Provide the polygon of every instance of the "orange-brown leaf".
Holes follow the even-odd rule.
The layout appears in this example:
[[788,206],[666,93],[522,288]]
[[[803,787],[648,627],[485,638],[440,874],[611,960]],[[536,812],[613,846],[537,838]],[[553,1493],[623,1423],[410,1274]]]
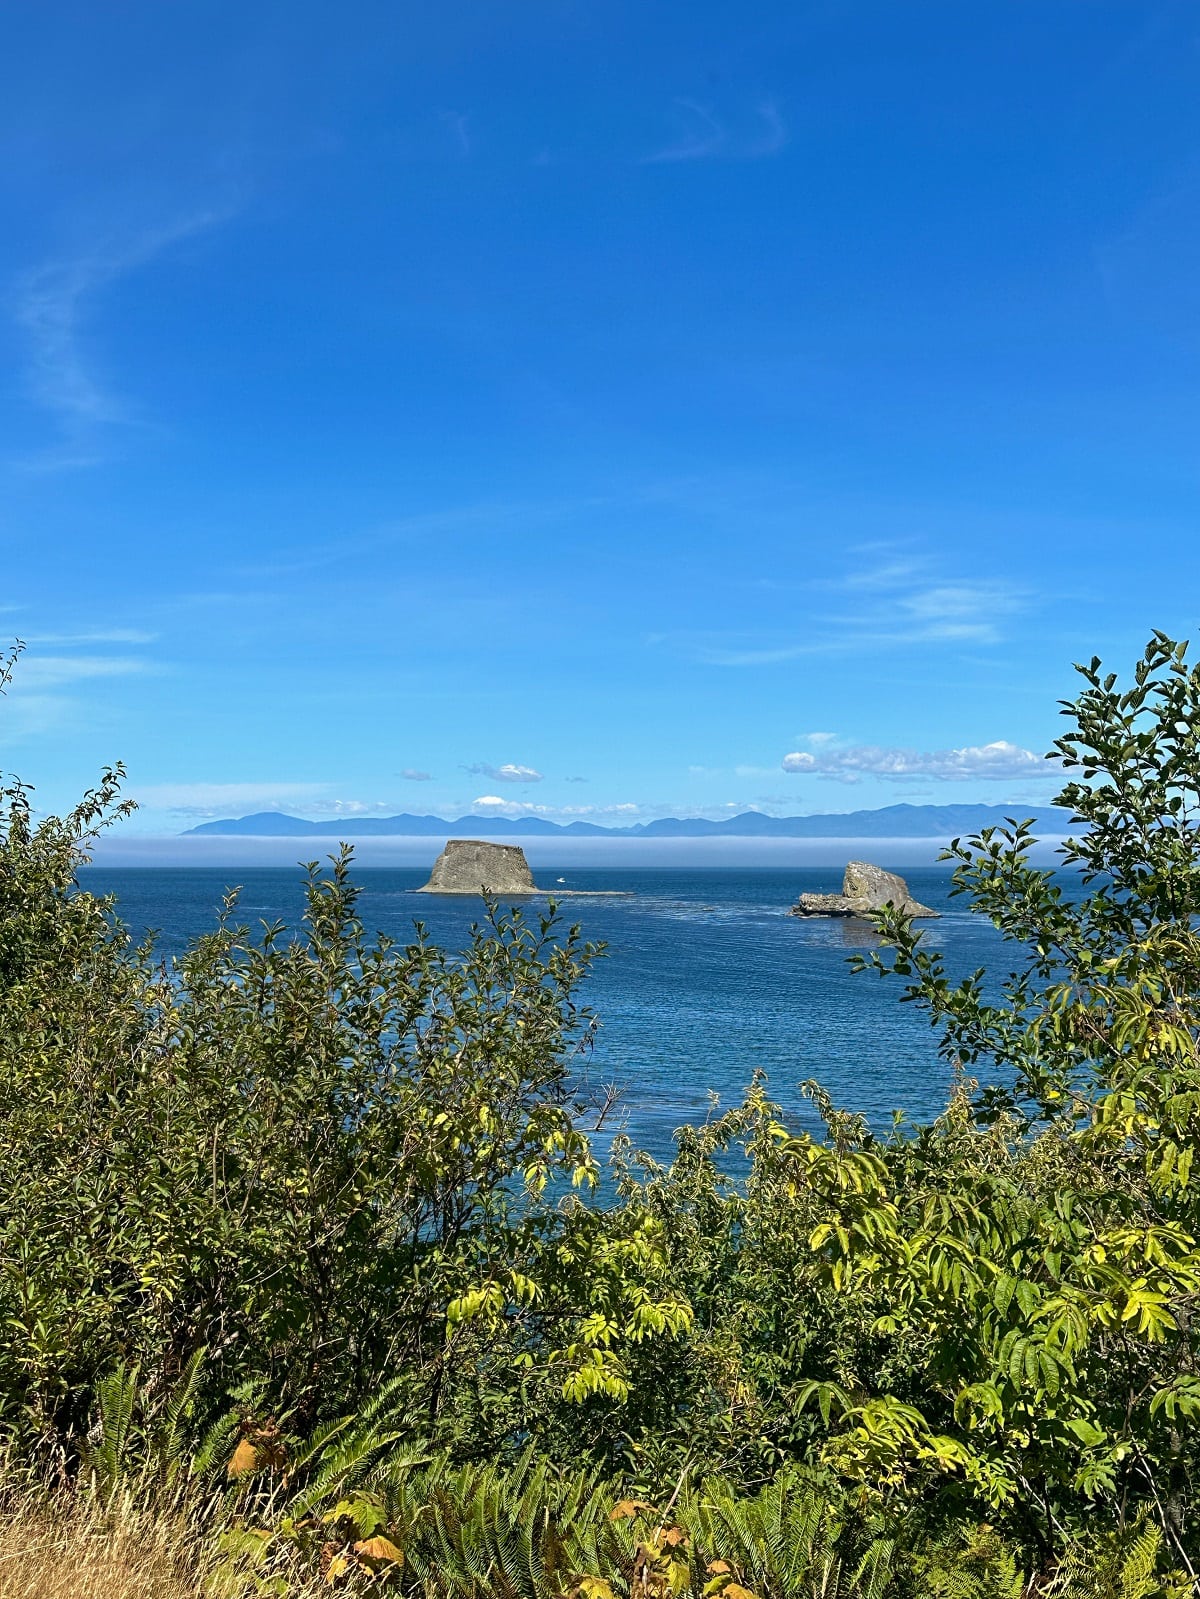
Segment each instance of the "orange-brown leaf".
[[404,1563],[403,1553],[391,1540],[381,1535],[376,1535],[370,1538],[357,1541],[353,1546],[354,1553],[361,1558],[376,1564]]
[[236,1447],[227,1465],[227,1478],[237,1478],[243,1476],[254,1470],[258,1463],[258,1452],[254,1444],[244,1437]]
[[619,1502],[610,1513],[609,1519],[613,1521],[624,1519],[630,1519],[641,1513],[651,1511],[654,1507],[643,1501],[630,1499],[626,1499]]
[[729,1563],[722,1559],[717,1559],[709,1563],[706,1568],[709,1573],[716,1574],[724,1574],[731,1573],[733,1569]]

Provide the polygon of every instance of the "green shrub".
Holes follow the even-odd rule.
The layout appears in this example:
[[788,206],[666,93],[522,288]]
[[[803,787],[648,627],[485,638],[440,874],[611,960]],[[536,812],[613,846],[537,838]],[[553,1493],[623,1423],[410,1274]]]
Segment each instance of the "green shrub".
[[138,1372],[139,1392],[152,1411],[191,1372],[188,1408],[206,1426],[235,1404],[298,1435],[365,1406],[389,1383],[397,1428],[454,1441],[466,1454],[492,1452],[525,1426],[529,1394],[622,1393],[624,1346],[684,1329],[688,1310],[664,1281],[654,1225],[632,1209],[611,1226],[571,1194],[592,1184],[596,1168],[573,1116],[566,1061],[586,1017],[573,993],[597,950],[554,921],[491,911],[461,956],[438,950],[419,929],[405,948],[364,933],[345,850],[324,876],[311,865],[302,928],[267,927],[255,938],[235,922],[236,894],[227,899],[219,925],[169,970],[129,942],[110,905],[77,888],[74,872],[95,830],[122,814],[116,771],[68,817],[34,823],[27,790],[11,783],[0,798],[0,1426],[20,1450],[32,1444],[59,1463],[77,1459],[95,1415],[100,1382],[118,1366]]
[[[366,936],[344,851],[325,874],[311,865],[302,927],[246,931],[230,897],[218,926],[169,969],[129,941],[112,906],[78,889],[74,872],[95,830],[122,815],[118,767],[67,817],[34,822],[27,789],[10,782],[0,795],[0,1427],[12,1457],[61,1471],[103,1497],[134,1472],[218,1488],[238,1560],[263,1554],[270,1582],[345,1556],[336,1579],[437,1593],[649,1599],[817,1594],[1146,1596],[1184,1591],[1199,1564],[1200,1190],[1192,1173],[1200,1129],[1200,674],[1182,646],[1156,635],[1125,689],[1092,662],[1057,749],[1076,826],[1056,873],[1038,865],[1022,821],[952,846],[955,892],[994,922],[1014,953],[1012,974],[952,981],[912,924],[888,910],[869,968],[901,978],[903,999],[925,1011],[958,1078],[945,1112],[932,1123],[877,1132],[809,1085],[823,1133],[798,1137],[756,1080],[742,1105],[680,1136],[668,1165],[617,1146],[614,1199],[602,1204],[571,1096],[570,1053],[588,1017],[574,996],[597,951],[556,921],[490,911],[462,954]],[[405,1562],[353,1548],[379,1535]]]

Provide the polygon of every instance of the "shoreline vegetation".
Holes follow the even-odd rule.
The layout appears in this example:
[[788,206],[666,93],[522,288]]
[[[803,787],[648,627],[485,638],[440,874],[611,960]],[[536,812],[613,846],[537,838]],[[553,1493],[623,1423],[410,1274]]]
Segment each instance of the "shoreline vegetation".
[[76,874],[101,831],[129,815],[117,766],[67,816],[34,819],[28,786],[7,777],[0,795],[0,1599],[411,1593],[434,1599],[1041,1599],[1183,1599],[1200,1569],[1200,1187],[1192,1174],[1200,1127],[1200,672],[1182,644],[1156,633],[1126,686],[1091,660],[1055,751],[1067,779],[1056,804],[1077,820],[1057,851],[1084,889],[1067,897],[1018,816],[950,844],[954,894],[1000,929],[1013,967],[997,998],[981,972],[954,983],[902,909],[873,912],[882,943],[852,960],[926,1015],[957,1081],[942,1115],[880,1136],[809,1083],[823,1131],[797,1135],[755,1080],[740,1105],[678,1132],[673,1159],[660,1163],[616,1139],[606,1196],[571,1094],[570,1061],[593,1022],[580,990],[601,950],[553,914],[488,904],[463,951],[369,937],[359,918],[350,850],[309,866],[304,920],[251,936],[230,893],[217,926],[168,966]]

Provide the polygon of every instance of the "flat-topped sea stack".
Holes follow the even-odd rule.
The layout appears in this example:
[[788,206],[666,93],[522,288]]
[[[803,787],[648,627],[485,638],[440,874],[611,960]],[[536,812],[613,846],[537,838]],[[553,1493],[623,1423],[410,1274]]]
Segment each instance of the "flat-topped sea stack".
[[917,901],[911,896],[905,880],[870,863],[853,861],[846,866],[841,894],[801,894],[789,914],[801,917],[870,917],[890,903],[914,918],[936,918],[941,914]]
[[418,892],[436,894],[463,894],[525,895],[539,893],[523,850],[518,846],[504,845],[469,839],[449,840],[435,862],[429,880]]

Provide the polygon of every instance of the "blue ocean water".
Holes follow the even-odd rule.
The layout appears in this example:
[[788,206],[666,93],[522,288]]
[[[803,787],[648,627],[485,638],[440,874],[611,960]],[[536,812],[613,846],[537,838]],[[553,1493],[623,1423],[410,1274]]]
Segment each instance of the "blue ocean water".
[[[582,995],[600,1016],[596,1046],[585,1067],[594,1086],[615,1080],[625,1090],[620,1110],[605,1129],[627,1131],[638,1147],[668,1156],[675,1127],[711,1116],[713,1095],[724,1108],[737,1103],[756,1068],[767,1073],[770,1094],[799,1125],[812,1125],[814,1113],[798,1089],[804,1079],[817,1078],[842,1107],[861,1112],[883,1127],[897,1108],[918,1119],[938,1113],[950,1082],[926,1019],[912,1006],[900,1004],[901,981],[850,972],[847,958],[876,941],[862,922],[792,919],[786,912],[800,892],[839,890],[841,871],[811,868],[608,870],[538,867],[538,881],[566,889],[626,889],[628,897],[561,900],[564,918],[581,923],[586,937],[607,943],[607,957],[596,964]],[[162,953],[178,954],[193,937],[211,928],[225,888],[242,885],[240,919],[248,924],[298,921],[303,905],[302,874],[291,869],[96,868],[82,874],[89,891],[116,894],[120,914],[136,935],[155,928]],[[426,870],[359,868],[360,912],[367,927],[406,940],[417,917],[446,947],[461,948],[481,909],[477,899],[414,895]],[[905,867],[912,893],[944,915],[923,925],[928,941],[943,951],[951,975],[1011,963],[993,926],[948,897],[948,869]]]

